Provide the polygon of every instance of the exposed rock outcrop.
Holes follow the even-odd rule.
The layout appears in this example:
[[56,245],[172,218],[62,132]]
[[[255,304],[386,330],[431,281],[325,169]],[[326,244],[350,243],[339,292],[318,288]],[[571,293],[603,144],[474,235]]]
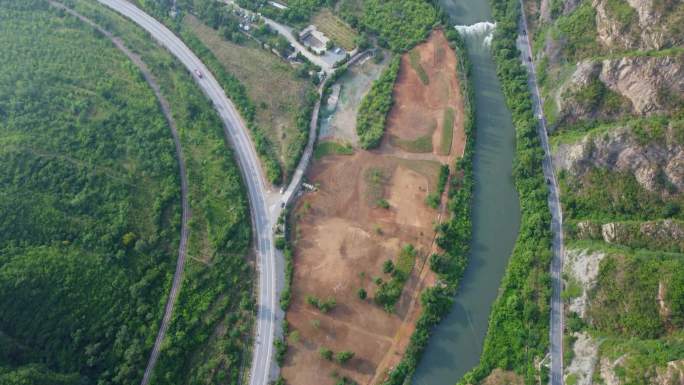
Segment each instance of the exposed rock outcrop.
[[614,360],[604,357],[600,361],[600,375],[606,385],[621,385],[620,380],[616,372],[616,367],[621,366],[624,362],[627,357],[624,355]]
[[565,15],[569,14],[575,10],[579,5],[581,2],[581,0],[565,0],[563,3],[563,14]]
[[657,368],[656,370],[657,374],[655,380],[655,385],[684,385],[684,359],[680,360],[670,361],[665,368]]
[[573,348],[574,356],[570,364],[565,370],[565,378],[568,383],[568,377],[573,377],[576,385],[593,385],[593,373],[598,361],[598,343],[586,332],[579,332],[572,335],[576,338]]
[[643,115],[649,115],[667,111],[668,100],[663,100],[665,95],[684,96],[684,57],[677,57],[627,57],[615,60],[606,60],[602,62],[599,78],[609,89],[625,97],[630,100],[636,114]]
[[578,99],[575,95],[598,81],[605,87],[628,101],[629,108],[621,107],[624,112],[630,112],[636,115],[645,116],[669,112],[674,106],[684,104],[684,55],[655,57],[645,56],[608,59],[602,61],[586,60],[579,62],[574,72],[556,94],[556,102],[561,118],[570,122],[585,119],[608,118],[612,111],[600,111],[601,106],[593,103],[598,101],[594,100],[590,101]]
[[[628,127],[620,127],[600,135],[588,135],[578,142],[559,145],[553,157],[554,166],[558,169],[568,171],[575,175],[581,176],[591,168],[605,168],[612,171],[625,171],[633,173],[640,184],[649,191],[667,193],[663,185],[663,178],[679,192],[684,191],[684,146],[672,140],[668,140],[664,143],[657,142],[643,143],[638,140]],[[673,127],[671,123],[668,129],[672,131]]]
[[568,305],[568,310],[576,313],[584,319],[588,303],[588,293],[596,284],[600,263],[607,256],[601,252],[590,252],[587,250],[567,249],[564,261],[563,271],[571,279],[580,284],[583,293],[578,297],[569,300]]
[[619,11],[612,9],[609,0],[591,0],[596,13],[597,38],[601,44],[609,49],[632,49],[655,50],[680,44],[682,38],[676,24],[681,22],[679,17],[681,2],[674,0],[657,1],[653,0],[627,0]]

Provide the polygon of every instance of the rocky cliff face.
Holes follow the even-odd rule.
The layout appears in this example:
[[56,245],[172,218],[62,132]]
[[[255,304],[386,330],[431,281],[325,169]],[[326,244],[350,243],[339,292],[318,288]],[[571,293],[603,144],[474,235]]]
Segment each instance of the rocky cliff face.
[[627,49],[656,50],[681,44],[683,37],[678,24],[682,22],[682,3],[676,0],[665,1],[661,0],[627,0],[625,5],[619,1],[603,0],[593,0],[592,5],[596,12],[596,22],[598,39],[601,44],[610,49]]
[[558,145],[553,157],[554,166],[559,170],[566,170],[575,175],[581,176],[591,168],[596,167],[616,171],[625,171],[633,173],[639,183],[647,190],[664,194],[681,193],[684,189],[684,146],[674,138],[676,130],[675,124],[669,123],[665,142],[657,141],[644,143],[636,137],[629,127],[622,127],[613,129],[602,134],[588,135],[581,140],[573,143]]
[[[639,116],[647,116],[666,113],[684,102],[684,55],[652,57],[646,56],[599,60],[589,59],[578,63],[574,72],[556,95],[556,103],[562,120],[573,122],[584,119],[607,119],[613,115],[628,113]],[[618,96],[618,104],[601,106],[602,99],[581,99],[578,95],[588,88],[594,86],[594,82],[600,82],[599,86],[603,87]],[[605,93],[597,95],[597,98],[606,97]]]
[[605,60],[601,62],[601,70],[599,78],[608,88],[630,100],[634,113],[643,116],[667,112],[671,101],[670,97],[682,97],[684,93],[684,54],[674,57],[628,57],[611,60]]
[[643,248],[647,246],[652,250],[684,253],[684,222],[670,219],[643,222],[611,222],[601,223],[596,221],[584,220],[572,225],[568,225],[566,233],[570,238],[582,240],[599,240],[606,243],[636,248]]

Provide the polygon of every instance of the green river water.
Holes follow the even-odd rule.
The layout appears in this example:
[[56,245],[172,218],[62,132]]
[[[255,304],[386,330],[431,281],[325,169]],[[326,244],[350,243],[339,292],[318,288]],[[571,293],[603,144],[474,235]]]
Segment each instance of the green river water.
[[512,167],[515,145],[515,135],[510,114],[506,106],[486,39],[491,39],[492,23],[486,23],[492,20],[491,11],[487,0],[441,0],[441,4],[450,16],[453,25],[457,25],[464,32],[472,66],[472,83],[475,90],[476,118],[476,138],[474,160],[474,172],[475,184],[473,208],[473,236],[469,266],[464,277],[452,311],[435,330],[413,379],[413,385],[453,385],[469,370],[478,363],[487,326],[491,307],[496,295],[519,229],[520,213],[518,197],[512,178]]

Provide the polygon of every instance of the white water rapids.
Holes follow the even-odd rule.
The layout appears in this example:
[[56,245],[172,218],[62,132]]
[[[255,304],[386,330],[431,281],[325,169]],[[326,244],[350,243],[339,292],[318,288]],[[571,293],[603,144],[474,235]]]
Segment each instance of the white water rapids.
[[484,22],[480,22],[470,25],[456,25],[455,28],[458,32],[465,36],[467,35],[479,37],[483,37],[483,43],[485,47],[490,47],[493,36],[493,32],[496,27],[496,23],[485,21]]

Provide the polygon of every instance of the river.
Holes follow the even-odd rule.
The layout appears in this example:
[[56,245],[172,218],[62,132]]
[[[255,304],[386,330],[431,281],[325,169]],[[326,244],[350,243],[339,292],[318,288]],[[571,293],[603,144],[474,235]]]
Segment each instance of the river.
[[475,91],[476,117],[476,135],[474,161],[474,173],[475,183],[473,207],[473,235],[470,260],[452,311],[436,328],[415,374],[413,385],[452,385],[479,362],[491,307],[496,297],[500,283],[519,230],[520,214],[518,195],[513,184],[512,167],[515,145],[515,135],[510,113],[506,106],[488,46],[493,28],[491,11],[487,0],[441,0],[441,4],[459,30],[464,32],[472,66],[472,81]]

